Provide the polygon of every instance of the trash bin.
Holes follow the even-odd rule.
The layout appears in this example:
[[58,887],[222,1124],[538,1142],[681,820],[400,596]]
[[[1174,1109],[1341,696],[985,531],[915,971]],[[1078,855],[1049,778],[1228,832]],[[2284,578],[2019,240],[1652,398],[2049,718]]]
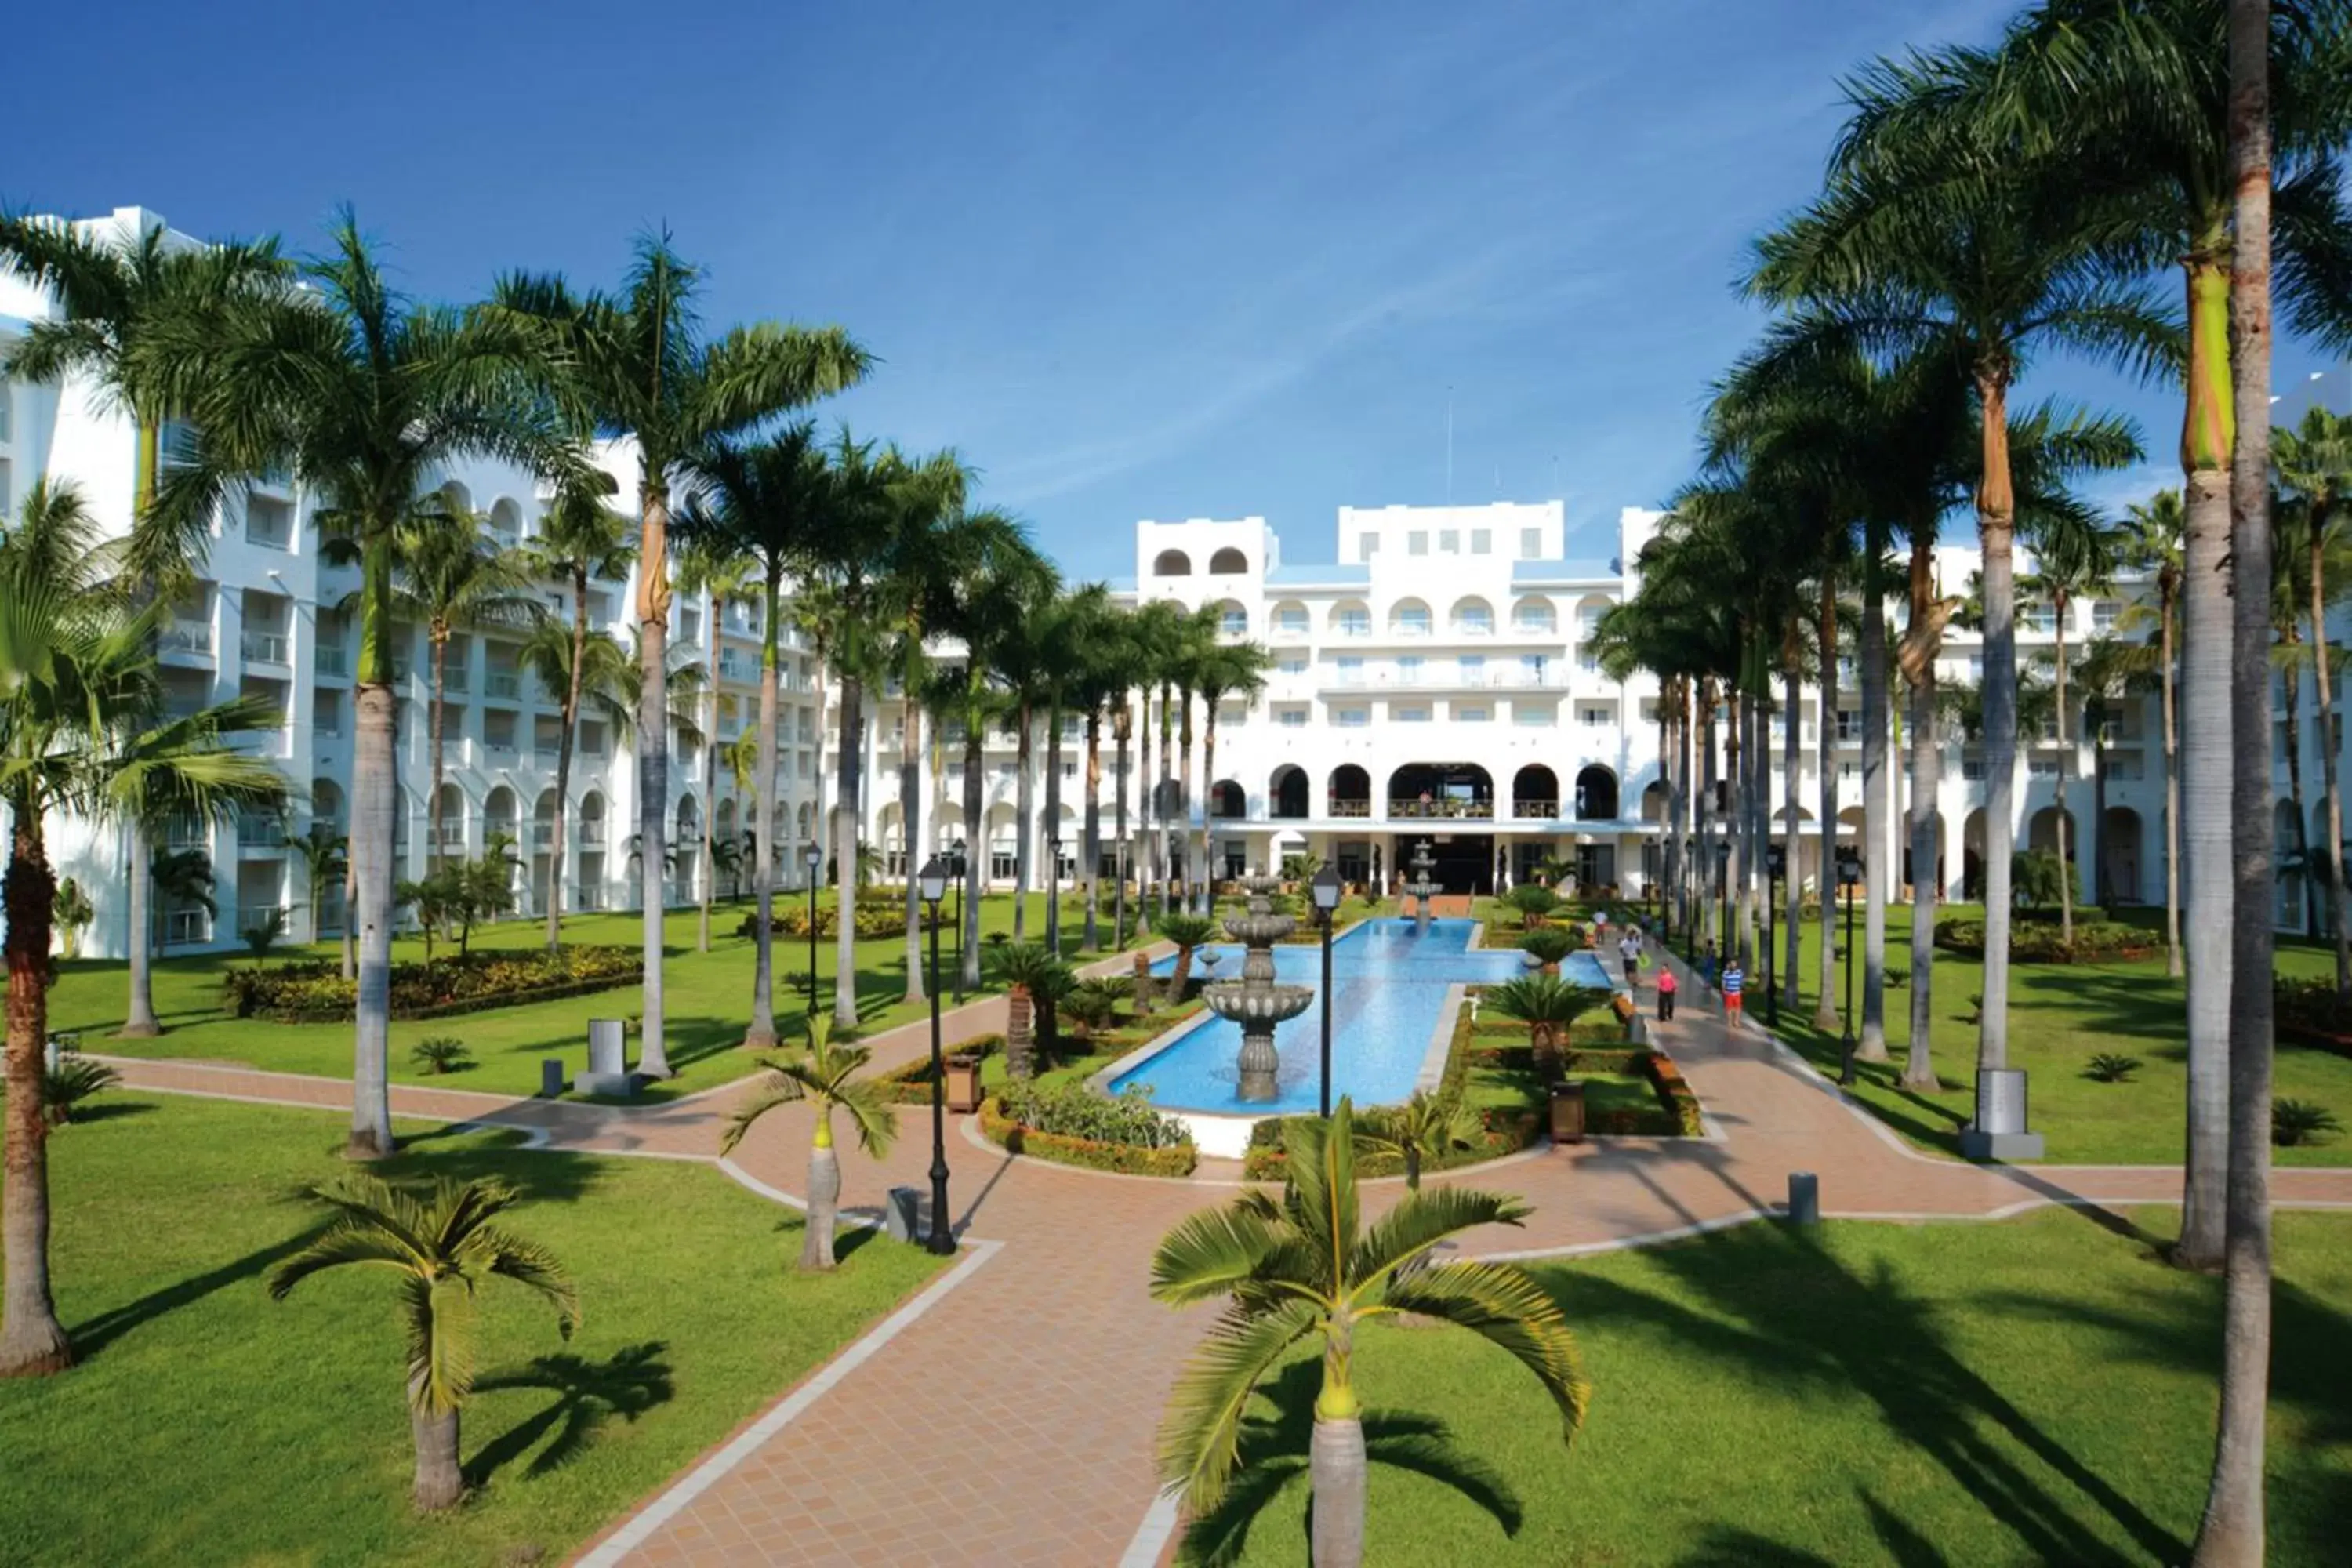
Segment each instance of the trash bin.
[[1551,1085],[1549,1106],[1550,1135],[1554,1144],[1582,1142],[1585,1134],[1586,1111],[1582,1080],[1564,1080]]
[[971,1055],[958,1055],[945,1059],[944,1097],[947,1110],[961,1114],[976,1111],[980,1107],[982,1096],[981,1086],[981,1058]]
[[885,1207],[885,1230],[891,1238],[903,1242],[914,1242],[920,1226],[921,1193],[914,1187],[896,1186],[888,1189]]

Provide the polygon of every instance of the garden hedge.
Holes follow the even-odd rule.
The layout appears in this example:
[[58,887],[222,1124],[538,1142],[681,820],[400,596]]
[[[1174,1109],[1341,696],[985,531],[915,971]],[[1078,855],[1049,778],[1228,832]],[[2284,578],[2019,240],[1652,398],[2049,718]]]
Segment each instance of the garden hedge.
[[[2015,963],[2075,963],[2143,960],[2154,954],[2159,942],[2154,933],[2137,926],[2095,918],[2075,920],[2072,942],[2066,940],[2058,922],[2037,920],[2013,920],[2011,930],[2010,957]],[[1961,955],[1982,959],[1985,944],[1985,922],[1980,919],[1953,918],[1937,921],[1934,930],[1935,945]]]
[[2274,1028],[2279,1038],[2352,1057],[2352,1009],[2339,1004],[2331,977],[2295,979],[2273,975]]
[[[402,1021],[436,1018],[571,997],[638,984],[642,976],[642,954],[635,946],[571,946],[556,953],[504,952],[438,956],[430,963],[397,963],[392,969],[390,1017]],[[341,978],[338,961],[318,960],[243,968],[232,966],[223,977],[223,1005],[231,1016],[292,1023],[347,1021],[356,1011],[356,982]]]
[[[926,1055],[879,1076],[886,1095],[895,1102],[929,1104],[932,1078],[930,1058]],[[1003,1052],[1005,1041],[1002,1034],[992,1033],[967,1037],[946,1047],[942,1057],[971,1056],[982,1058]]]
[[[984,1100],[981,1119],[983,1134],[1010,1152],[1066,1164],[1130,1174],[1185,1177],[1196,1168],[1199,1154],[1187,1127],[1177,1119],[1156,1112],[1139,1092],[1112,1100],[1074,1084],[1050,1089],[1016,1086]],[[1088,1136],[1097,1131],[1117,1136]]]

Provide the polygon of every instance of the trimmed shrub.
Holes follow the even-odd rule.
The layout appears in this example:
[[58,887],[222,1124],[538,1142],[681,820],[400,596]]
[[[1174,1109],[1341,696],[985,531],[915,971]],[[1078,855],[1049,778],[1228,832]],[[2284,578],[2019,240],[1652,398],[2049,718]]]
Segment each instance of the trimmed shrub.
[[411,1048],[410,1058],[418,1067],[437,1076],[467,1070],[475,1065],[463,1041],[454,1037],[434,1036],[423,1039]]
[[[2077,919],[2072,943],[2063,939],[2062,927],[2054,921],[2019,919],[2011,922],[2010,951],[2011,962],[2066,963],[2137,961],[2152,955],[2158,941],[2152,933],[2137,926],[2098,919]],[[1933,938],[1937,945],[1968,957],[1983,957],[1986,923],[1980,919],[1948,918],[1937,922]]]
[[2282,1147],[2304,1146],[2315,1143],[2342,1131],[2341,1121],[2331,1110],[2315,1103],[2290,1098],[2275,1100],[2272,1110],[2272,1142]]
[[983,1133],[1013,1152],[1089,1168],[1129,1173],[1176,1176],[1191,1174],[1199,1158],[1189,1129],[1180,1119],[1157,1111],[1143,1090],[1132,1089],[1113,1099],[1074,1085],[1052,1087],[1021,1084],[1009,1087],[982,1106]]
[[2331,978],[2293,979],[2273,975],[2273,1001],[2275,1027],[2280,1037],[2346,1055],[2352,1055],[2352,1009],[2339,1004]]
[[[929,1104],[932,1078],[930,1058],[926,1054],[889,1072],[878,1075],[877,1079],[887,1098],[898,1102]],[[983,1058],[1003,1053],[1005,1042],[1003,1034],[990,1033],[967,1037],[945,1047],[942,1059],[963,1056]]]
[[[642,977],[642,957],[636,947],[572,946],[552,954],[538,951],[442,955],[427,963],[394,964],[391,980],[391,1016],[397,1020],[425,1019],[567,997],[635,984]],[[233,1018],[264,1017],[282,1022],[331,1022],[351,1018],[356,1006],[356,982],[342,979],[336,960],[283,963],[271,969],[230,969],[223,977],[223,1005]]]

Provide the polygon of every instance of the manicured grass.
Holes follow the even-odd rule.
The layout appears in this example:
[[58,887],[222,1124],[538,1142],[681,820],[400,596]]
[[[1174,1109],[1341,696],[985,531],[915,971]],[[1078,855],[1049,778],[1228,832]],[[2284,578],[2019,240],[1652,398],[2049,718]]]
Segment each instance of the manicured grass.
[[[219,954],[163,961],[154,973],[155,1005],[167,1032],[152,1041],[115,1040],[127,996],[126,965],[119,963],[67,963],[49,1001],[52,1029],[82,1032],[86,1049],[143,1057],[215,1059],[285,1071],[348,1079],[352,1062],[350,1023],[293,1024],[226,1017],[220,1009],[220,977],[228,965],[253,960]],[[520,1096],[537,1092],[541,1058],[561,1055],[571,1071],[585,1068],[586,1023],[593,1017],[635,1017],[641,1010],[640,993],[633,985],[574,998],[391,1026],[394,1080]],[[751,1070],[740,1046],[748,1017],[754,944],[732,933],[751,908],[748,900],[714,909],[712,951],[697,951],[698,916],[692,910],[672,912],[666,920],[667,1050],[677,1076],[647,1089],[645,1099],[660,1100],[714,1087]],[[856,944],[860,1025],[870,1033],[921,1016],[907,1002],[904,935]],[[789,1038],[805,1030],[807,942],[779,937],[774,949],[774,1008],[779,1031]],[[615,913],[573,917],[564,923],[566,942],[635,946],[641,932],[637,915]],[[418,1040],[439,1034],[462,1038],[478,1066],[463,1073],[435,1077],[407,1056]],[[540,921],[509,921],[475,931],[475,948],[536,948],[544,939]],[[822,937],[818,944],[819,1007],[829,1012],[835,970],[834,942]],[[982,934],[1010,930],[1013,900],[1008,894],[982,902]],[[1080,928],[1072,899],[1065,909],[1066,950],[1075,956]],[[941,978],[952,987],[954,932],[942,931]],[[421,938],[395,942],[394,962],[422,961]],[[1031,939],[1042,934],[1043,895],[1032,895],[1028,915]],[[333,956],[337,946],[281,949],[283,955]]]
[[[2221,1284],[2156,1262],[2148,1237],[2112,1233],[2085,1214],[2047,1212],[1999,1225],[1829,1225],[1810,1235],[1759,1224],[1665,1248],[1538,1268],[1579,1334],[1594,1392],[1584,1435],[1566,1451],[1553,1406],[1506,1353],[1458,1330],[1370,1326],[1356,1342],[1355,1389],[1373,1407],[1441,1418],[1455,1449],[1484,1461],[1516,1499],[1515,1536],[1487,1510],[1429,1474],[1374,1462],[1368,1496],[1369,1563],[1779,1565],[2184,1563],[2202,1503],[2212,1443]],[[2340,1563],[2352,1493],[2352,1215],[2281,1215],[2269,1491],[2272,1563]],[[1246,1531],[1238,1562],[1260,1566],[1305,1563],[1303,1468],[1318,1365],[1302,1357],[1264,1400],[1244,1454],[1255,1459],[1219,1522]],[[2169,1232],[2171,1218],[2137,1210],[2139,1222]]]
[[[2184,982],[2167,977],[2159,956],[2141,963],[2090,964],[2013,963],[2011,968],[2010,1062],[2029,1071],[2032,1123],[2045,1136],[2048,1160],[2073,1163],[2178,1163],[2185,1157],[2186,1056]],[[1934,1067],[1945,1088],[1928,1093],[1904,1089],[1900,1082],[1910,1037],[1910,983],[1885,991],[1885,1029],[1891,1062],[1860,1064],[1856,1097],[1906,1137],[1926,1148],[1956,1154],[1958,1131],[1973,1116],[1973,1075],[1978,1037],[1971,1000],[1982,992],[1982,963],[1937,948],[1932,975]],[[2282,1040],[2274,1056],[2276,1096],[2316,1101],[2352,1121],[2352,1058]],[[1841,1058],[1839,1030],[1812,1026],[1822,925],[1802,923],[1801,1006],[1782,1008],[1780,1034],[1815,1065],[1834,1077]],[[2325,1144],[2273,1151],[2284,1165],[2352,1165],[2352,1139],[2339,1137]],[[1906,905],[1887,912],[1886,965],[1890,973],[1909,971],[1910,913]],[[2289,974],[2332,973],[2332,955],[2315,947],[2282,944],[2276,967]],[[2105,1052],[2137,1057],[2143,1066],[2127,1083],[2101,1083],[2084,1076],[2090,1058]],[[1752,1024],[1765,1013],[1760,965],[1750,973],[1748,1010]],[[1856,909],[1854,997],[1857,1016],[1863,1006],[1862,918]],[[1685,1011],[1714,1008],[1712,994],[1690,989],[1682,999]],[[1946,906],[1946,916],[1979,914],[1974,906]]]
[[338,1119],[309,1112],[124,1092],[51,1142],[58,1303],[85,1361],[56,1379],[0,1384],[1,1558],[44,1563],[494,1563],[533,1546],[555,1563],[932,1277],[940,1260],[870,1232],[845,1232],[842,1268],[828,1279],[796,1274],[801,1219],[700,1165],[520,1151],[505,1136],[403,1126],[414,1141],[387,1175],[498,1176],[527,1194],[511,1227],[553,1250],[577,1281],[584,1323],[569,1345],[558,1339],[552,1312],[529,1292],[494,1282],[481,1298],[478,1394],[462,1418],[463,1460],[479,1492],[454,1516],[423,1521],[408,1507],[411,1452],[403,1384],[404,1352],[387,1272],[348,1268],[311,1278],[283,1303],[268,1300],[263,1277],[321,1222],[298,1188],[340,1173]]

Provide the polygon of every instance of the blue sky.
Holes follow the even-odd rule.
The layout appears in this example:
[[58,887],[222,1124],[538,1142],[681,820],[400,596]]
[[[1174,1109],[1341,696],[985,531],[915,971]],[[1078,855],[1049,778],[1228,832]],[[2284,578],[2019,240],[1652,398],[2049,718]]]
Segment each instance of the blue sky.
[[[337,201],[352,200],[414,291],[463,300],[508,267],[557,268],[589,284],[616,274],[633,232],[660,220],[709,272],[709,317],[840,321],[883,359],[874,381],[823,411],[918,450],[954,445],[1076,576],[1128,573],[1135,519],[1266,515],[1296,560],[1329,559],[1335,507],[1446,500],[1447,388],[1454,403],[1453,500],[1565,498],[1573,554],[1608,554],[1620,505],[1654,503],[1687,476],[1696,410],[1758,322],[1731,289],[1748,239],[1812,191],[1839,116],[1837,77],[1870,56],[1912,44],[1990,37],[2008,0],[1645,0],[1641,5],[1363,4],[659,5],[38,5],[19,20],[10,115],[32,157],[0,173],[0,200],[81,215],[141,203],[200,235],[280,233],[307,247]],[[2137,415],[2157,463],[2099,486],[2112,502],[2162,484],[2179,419],[2172,397],[2052,363],[2027,384]],[[2293,392],[2318,363],[2283,342],[2277,384]]]

